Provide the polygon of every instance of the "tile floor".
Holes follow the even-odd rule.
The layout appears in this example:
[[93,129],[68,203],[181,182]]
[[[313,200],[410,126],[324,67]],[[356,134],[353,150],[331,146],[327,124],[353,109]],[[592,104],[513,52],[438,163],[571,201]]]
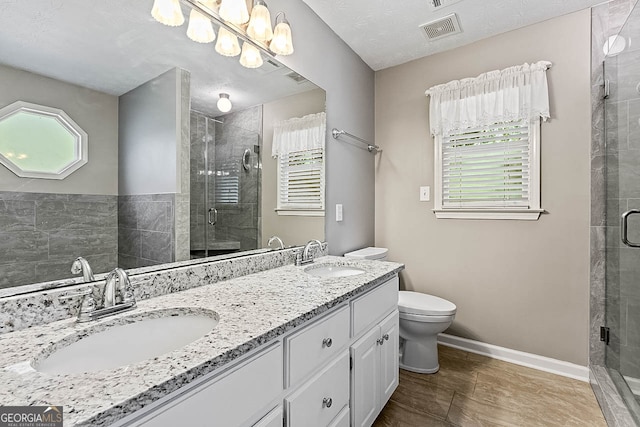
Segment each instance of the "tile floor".
[[417,374],[401,370],[399,386],[376,421],[373,427],[446,426],[506,426],[510,427],[555,426],[606,427],[606,423],[589,384],[579,381],[447,347],[440,346],[440,372],[431,375]]

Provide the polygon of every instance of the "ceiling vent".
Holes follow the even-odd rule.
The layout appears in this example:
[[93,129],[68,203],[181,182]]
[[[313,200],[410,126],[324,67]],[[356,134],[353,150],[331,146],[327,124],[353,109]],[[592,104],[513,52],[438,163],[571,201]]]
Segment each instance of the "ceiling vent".
[[443,8],[459,2],[462,0],[428,0],[427,2],[430,9],[433,11],[439,10]]
[[420,26],[423,33],[428,40],[431,41],[447,36],[460,33],[462,32],[456,14],[453,13],[442,18],[427,23]]
[[293,71],[285,75],[296,82],[296,83],[301,84],[307,82],[307,79],[303,76]]

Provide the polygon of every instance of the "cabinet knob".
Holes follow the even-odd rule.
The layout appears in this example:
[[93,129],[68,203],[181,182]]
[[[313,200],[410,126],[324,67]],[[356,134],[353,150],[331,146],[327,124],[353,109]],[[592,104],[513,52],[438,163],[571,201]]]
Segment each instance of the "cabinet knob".
[[376,340],[377,344],[380,345],[384,344],[384,338],[380,338]]
[[331,347],[332,345],[332,339],[330,338],[325,338],[322,343],[323,347]]
[[323,401],[323,407],[330,408],[332,405],[332,399],[330,398],[324,398]]
[[383,339],[385,340],[389,340],[389,334],[385,334],[384,336],[383,334]]

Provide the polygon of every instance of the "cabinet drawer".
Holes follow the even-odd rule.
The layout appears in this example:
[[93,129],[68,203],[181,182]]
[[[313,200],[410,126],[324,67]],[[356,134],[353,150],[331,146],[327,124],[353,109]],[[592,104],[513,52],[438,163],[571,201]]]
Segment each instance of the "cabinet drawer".
[[286,386],[290,386],[298,383],[324,363],[339,353],[349,342],[349,307],[345,306],[323,319],[286,339],[286,350],[288,369]]
[[356,337],[368,329],[377,321],[381,319],[396,308],[397,310],[399,286],[399,281],[398,276],[396,276],[369,292],[351,302],[352,312],[352,337]]
[[343,351],[341,356],[304,384],[295,392],[285,399],[287,411],[288,427],[324,427],[329,425],[348,404],[349,400],[349,360],[348,351]]
[[186,391],[159,402],[155,409],[125,425],[163,427],[173,427],[182,425],[207,427],[212,425],[229,426],[237,426],[245,423],[277,398],[282,391],[282,345],[278,343],[247,362],[241,363],[227,372],[193,387]]
[[283,427],[283,409],[282,404],[274,409],[266,415],[259,421],[252,427]]

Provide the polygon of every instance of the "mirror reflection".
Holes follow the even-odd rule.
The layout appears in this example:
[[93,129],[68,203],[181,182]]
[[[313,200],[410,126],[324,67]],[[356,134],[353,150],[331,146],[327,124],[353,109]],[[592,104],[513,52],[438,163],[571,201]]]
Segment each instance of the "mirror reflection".
[[[84,256],[98,276],[117,267],[131,269],[147,267],[167,268],[169,263],[265,248],[271,236],[278,235],[287,246],[304,244],[309,238],[324,238],[324,158],[320,170],[306,153],[306,147],[288,150],[287,155],[303,159],[286,171],[279,164],[284,156],[272,157],[274,130],[278,125],[325,111],[325,91],[263,54],[263,65],[255,69],[242,68],[237,58],[218,55],[211,44],[197,43],[187,37],[186,26],[171,28],[158,23],[151,16],[152,1],[113,0],[109,2],[80,0],[50,1],[28,0],[0,4],[0,109],[19,101],[61,110],[87,133],[87,162],[63,179],[23,177],[0,164],[0,288],[70,279],[72,262]],[[317,189],[308,183],[309,165],[314,163],[323,176],[311,181],[322,186],[321,206],[278,209],[283,183],[289,194],[306,196]],[[226,113],[217,106],[222,98],[232,106]],[[298,173],[301,180],[289,179],[283,171]],[[182,6],[186,18],[190,8]]]

